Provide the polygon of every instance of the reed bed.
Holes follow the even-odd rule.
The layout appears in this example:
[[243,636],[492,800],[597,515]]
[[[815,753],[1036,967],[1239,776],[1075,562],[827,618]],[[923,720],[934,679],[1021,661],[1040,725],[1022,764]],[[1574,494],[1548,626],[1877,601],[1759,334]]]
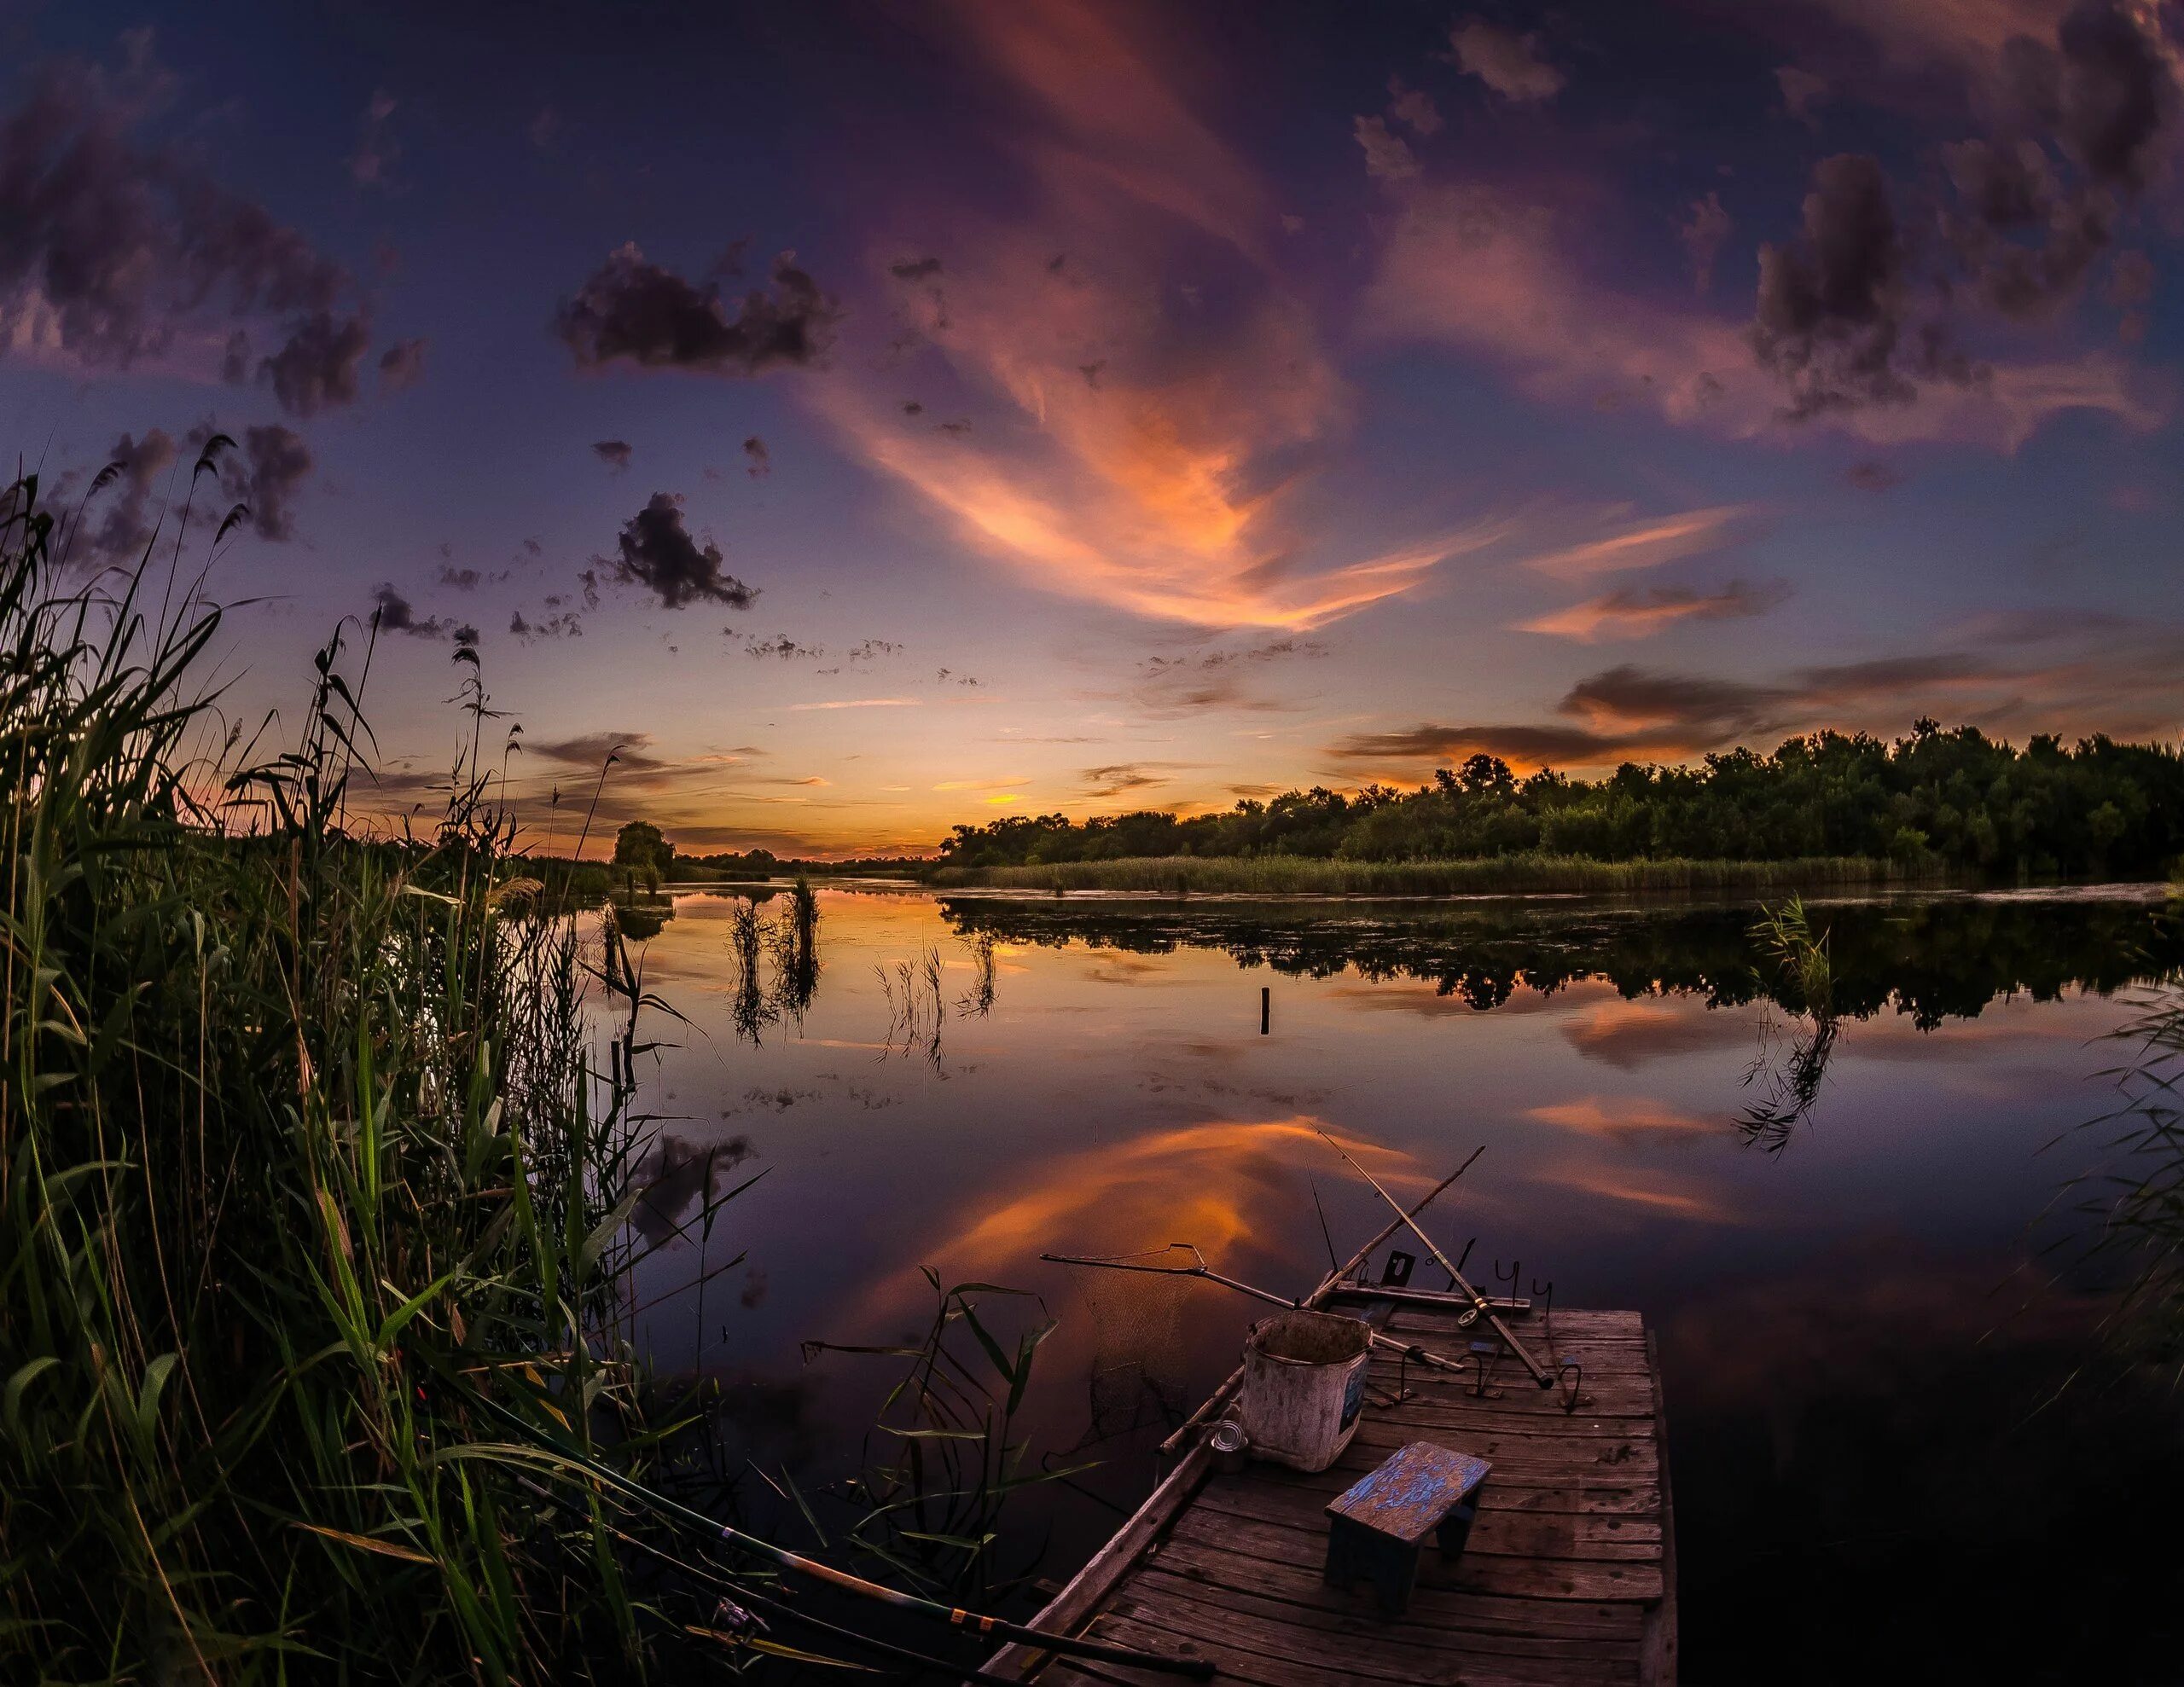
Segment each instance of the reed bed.
[[1862,857],[1815,857],[1780,861],[1658,859],[1611,862],[1585,857],[1528,853],[1472,859],[1374,862],[1281,855],[1234,857],[1165,856],[978,868],[940,868],[931,878],[937,888],[974,887],[1032,892],[1107,891],[1179,895],[1452,896],[1560,892],[1630,894],[1704,890],[1762,891],[1920,882],[1921,875],[1891,862]]
[[[6,1017],[0,1027],[0,1678],[60,1682],[628,1679],[692,1639],[693,1626],[630,1574],[632,1522],[557,1447],[623,1472],[645,1472],[658,1442],[629,1342],[631,1176],[647,1122],[631,1109],[639,1010],[655,1007],[613,930],[587,941],[573,915],[531,912],[538,890],[490,796],[485,693],[467,652],[471,743],[431,838],[367,840],[345,826],[345,792],[370,749],[357,695],[369,648],[325,647],[293,747],[261,753],[218,719],[199,678],[221,617],[183,581],[67,587],[52,525],[28,479],[0,499],[0,913],[4,915]],[[743,1656],[765,1640],[713,1634]]]

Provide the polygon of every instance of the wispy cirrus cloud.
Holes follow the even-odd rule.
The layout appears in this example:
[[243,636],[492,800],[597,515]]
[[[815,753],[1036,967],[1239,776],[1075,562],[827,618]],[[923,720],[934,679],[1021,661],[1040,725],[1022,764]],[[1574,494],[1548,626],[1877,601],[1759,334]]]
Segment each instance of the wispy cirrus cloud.
[[1724,506],[1692,510],[1626,524],[1605,536],[1531,554],[1522,559],[1527,568],[1560,578],[1570,579],[1649,568],[1686,557],[1710,553],[1747,535],[1757,526],[1757,513],[1746,506]]
[[1775,582],[1756,585],[1735,580],[1715,592],[1672,585],[1619,590],[1517,623],[1517,629],[1590,644],[1646,638],[1682,623],[1757,617],[1785,602],[1792,592],[1786,583]]
[[[1108,11],[1071,0],[1032,6],[979,3],[957,8],[971,50],[1005,77],[1031,116],[1008,143],[1027,181],[1025,213],[1006,224],[954,207],[929,212],[931,256],[906,264],[896,242],[875,260],[911,351],[883,386],[851,370],[818,388],[815,399],[861,455],[949,513],[979,547],[1043,588],[1151,617],[1212,627],[1313,628],[1413,588],[1445,558],[1487,544],[1502,530],[1488,523],[1398,539],[1333,538],[1314,513],[1315,475],[1346,437],[1353,402],[1304,301],[1285,286],[1267,254],[1277,217],[1258,174],[1198,119],[1187,97]],[[961,395],[935,418],[899,396],[906,369]]]

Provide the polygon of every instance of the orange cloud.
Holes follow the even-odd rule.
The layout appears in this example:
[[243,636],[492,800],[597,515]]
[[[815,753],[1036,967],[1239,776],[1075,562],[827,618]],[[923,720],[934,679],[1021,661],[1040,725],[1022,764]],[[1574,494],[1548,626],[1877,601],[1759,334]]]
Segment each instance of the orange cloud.
[[1706,553],[1729,542],[1749,521],[1752,513],[1745,506],[1728,506],[1699,509],[1638,523],[1610,536],[1527,557],[1525,564],[1536,571],[1566,579],[1652,567],[1687,556]]
[[1713,621],[1756,617],[1779,605],[1788,593],[1784,586],[1755,588],[1734,581],[1719,592],[1707,593],[1676,587],[1655,587],[1641,593],[1623,589],[1519,623],[1518,629],[1588,643],[1645,638],[1689,620]]
[[[972,542],[1043,588],[1148,617],[1215,627],[1312,628],[1414,587],[1439,561],[1500,536],[1495,523],[1398,540],[1329,541],[1312,501],[1323,491],[1312,473],[1348,432],[1352,396],[1321,343],[1309,309],[1272,273],[1264,236],[1275,221],[1258,177],[1196,120],[1160,71],[1101,13],[1072,1],[964,6],[973,47],[1013,81],[1033,113],[1029,132],[1010,140],[1031,182],[1030,211],[1010,224],[945,211],[921,217],[934,267],[881,261],[899,283],[904,345],[919,347],[878,386],[856,369],[813,385],[810,396],[862,455],[955,518]],[[946,420],[902,404],[905,386],[950,392]]]

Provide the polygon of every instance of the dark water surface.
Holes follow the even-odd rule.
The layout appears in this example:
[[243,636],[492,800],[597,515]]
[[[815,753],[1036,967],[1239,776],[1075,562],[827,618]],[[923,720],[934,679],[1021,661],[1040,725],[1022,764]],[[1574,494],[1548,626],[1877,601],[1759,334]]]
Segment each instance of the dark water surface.
[[[1252,1307],[1212,1286],[1043,1266],[1042,1249],[1114,1255],[1188,1240],[1229,1273],[1295,1294],[1327,1266],[1315,1194],[1344,1253],[1380,1226],[1385,1210],[1316,1133],[1328,1130],[1397,1192],[1419,1192],[1484,1143],[1484,1157],[1434,1210],[1433,1232],[1480,1280],[1552,1285],[1558,1305],[1637,1307],[1658,1332],[1668,1408],[1686,1679],[1695,1684],[1861,1679],[2162,1681],[2184,1678],[2184,1403],[2106,1356],[2098,1285],[2023,1268],[2058,1186],[2095,1157],[2094,1135],[2042,1149],[2110,1105],[2111,1033],[2184,951],[2145,896],[1965,898],[1825,905],[1840,1026],[1809,1111],[1782,1081],[1807,1027],[1799,998],[1750,939],[1751,906],[1612,907],[1572,899],[1386,903],[943,897],[876,888],[822,890],[816,977],[766,942],[747,980],[735,939],[736,896],[687,893],[644,948],[645,982],[689,1019],[654,1079],[664,1181],[643,1222],[665,1237],[711,1173],[716,1190],[764,1169],[704,1242],[676,1241],[647,1268],[645,1336],[663,1365],[700,1368],[727,1385],[746,1455],[778,1482],[816,1489],[852,1473],[893,1360],[799,1350],[807,1338],[869,1344],[914,1336],[935,1301],[921,1272],[1032,1290],[1060,1325],[1041,1352],[1024,1417],[1039,1452],[1103,1459],[1098,1470],[1028,1492],[1000,1550],[1063,1580],[1150,1483],[1149,1446],[1233,1365]],[[741,1499],[808,1543],[804,1525],[752,1477]],[[675,1293],[741,1250],[746,1262]]]

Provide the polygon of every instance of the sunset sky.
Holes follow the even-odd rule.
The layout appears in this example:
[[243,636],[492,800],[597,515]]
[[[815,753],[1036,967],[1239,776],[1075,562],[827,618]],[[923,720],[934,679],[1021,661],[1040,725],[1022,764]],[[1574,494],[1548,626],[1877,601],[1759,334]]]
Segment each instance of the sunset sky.
[[1296,784],[1414,783],[1472,751],[1588,772],[1835,727],[1896,734],[1923,713],[1995,731],[2175,738],[2184,723],[2178,559],[2179,17],[2135,0],[1712,0],[1539,7],[1017,0],[745,6],[80,4],[0,5],[0,399],[15,450],[75,523],[74,570],[170,554],[200,440],[215,428],[237,441],[181,542],[193,572],[230,504],[251,507],[211,557],[231,719],[296,718],[314,648],[342,617],[383,617],[365,703],[387,760],[372,807],[427,811],[457,740],[456,640],[474,636],[494,704],[524,728],[510,778],[535,815],[622,745],[602,812],[653,819],[686,850],[897,851],[1002,814],[1218,808]]

